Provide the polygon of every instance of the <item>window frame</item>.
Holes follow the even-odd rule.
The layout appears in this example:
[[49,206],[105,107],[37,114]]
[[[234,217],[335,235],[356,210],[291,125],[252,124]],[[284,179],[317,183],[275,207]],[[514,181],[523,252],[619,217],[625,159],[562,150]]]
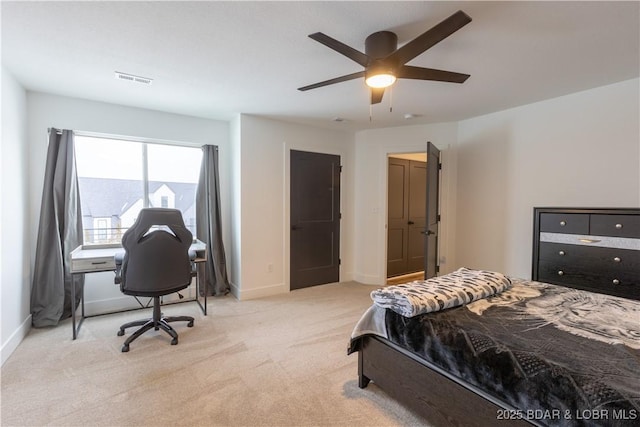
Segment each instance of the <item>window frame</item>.
[[[142,209],[150,207],[150,202],[148,164],[148,144],[182,147],[201,149],[204,144],[184,141],[169,140],[154,138],[130,136],[84,131],[73,131],[74,136],[101,139],[106,139],[137,143],[141,144],[142,150],[142,177],[141,181],[143,185],[143,192],[142,199],[143,205]],[[82,242],[82,246],[104,246],[103,242],[95,242],[95,237],[93,243],[85,241],[84,225],[83,223]],[[107,237],[111,235],[111,230],[107,230]],[[194,198],[194,204],[197,202]],[[99,219],[104,217],[95,217]]]

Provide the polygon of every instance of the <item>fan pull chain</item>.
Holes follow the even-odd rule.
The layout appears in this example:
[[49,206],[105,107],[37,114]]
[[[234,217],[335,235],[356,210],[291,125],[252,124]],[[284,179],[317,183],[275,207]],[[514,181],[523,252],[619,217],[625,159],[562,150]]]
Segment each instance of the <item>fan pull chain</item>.
[[369,119],[371,123],[372,120],[372,104],[369,104]]
[[393,87],[392,85],[389,89],[389,100],[390,98],[389,112],[392,113],[393,109]]

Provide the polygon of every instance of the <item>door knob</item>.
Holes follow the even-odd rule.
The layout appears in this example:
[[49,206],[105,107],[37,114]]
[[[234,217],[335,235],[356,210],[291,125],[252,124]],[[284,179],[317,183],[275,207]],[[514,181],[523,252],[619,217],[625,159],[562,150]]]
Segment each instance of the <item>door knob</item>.
[[408,221],[408,225],[413,225],[416,224],[412,221]]
[[421,231],[421,233],[426,235],[429,236],[427,235],[432,235],[436,234],[436,233],[430,230],[425,230],[427,231]]

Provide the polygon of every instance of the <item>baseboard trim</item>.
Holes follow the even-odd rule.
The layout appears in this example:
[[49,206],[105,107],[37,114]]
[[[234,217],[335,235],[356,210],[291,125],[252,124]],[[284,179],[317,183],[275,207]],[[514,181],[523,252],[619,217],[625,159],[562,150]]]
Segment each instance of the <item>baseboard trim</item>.
[[235,298],[239,300],[239,293],[240,295],[239,289],[234,282],[230,281],[230,292]]
[[385,284],[386,283],[386,279],[378,276],[359,274],[354,274],[353,276],[353,280],[360,283],[370,285],[374,285],[381,286]]
[[247,290],[239,289],[235,288],[234,296],[239,300],[247,300],[254,299],[287,293],[289,292],[289,288],[283,283],[274,285],[266,286],[260,288]]
[[3,343],[1,350],[1,361],[0,366],[4,365],[4,364],[14,352],[18,346],[24,339],[30,331],[32,323],[32,315],[30,314],[24,321],[14,332],[5,343]]
[[[91,316],[109,314],[116,312],[127,310],[138,309],[143,308],[138,303],[134,297],[123,294],[117,297],[98,300],[85,301],[85,316]],[[195,300],[195,287],[192,286],[178,292],[183,295],[184,299],[180,299],[176,292],[162,297],[162,302],[174,302]],[[153,302],[151,297],[138,297],[143,304],[150,300],[149,308],[153,308]],[[80,312],[78,309],[78,316]]]

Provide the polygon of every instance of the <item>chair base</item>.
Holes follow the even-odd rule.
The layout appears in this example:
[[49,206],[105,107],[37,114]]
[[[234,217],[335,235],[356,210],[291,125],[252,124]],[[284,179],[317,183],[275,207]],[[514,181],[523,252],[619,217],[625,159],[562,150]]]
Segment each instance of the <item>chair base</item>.
[[117,333],[118,336],[123,336],[125,333],[125,329],[136,326],[142,326],[132,334],[124,343],[121,350],[123,352],[128,352],[130,343],[139,337],[147,331],[151,329],[157,330],[161,329],[168,333],[172,338],[171,345],[178,345],[178,334],[169,324],[169,322],[182,321],[187,321],[187,327],[193,327],[194,323],[194,318],[190,316],[175,316],[163,317],[160,311],[160,296],[154,298],[153,317],[149,319],[140,320],[126,323],[122,325]]

